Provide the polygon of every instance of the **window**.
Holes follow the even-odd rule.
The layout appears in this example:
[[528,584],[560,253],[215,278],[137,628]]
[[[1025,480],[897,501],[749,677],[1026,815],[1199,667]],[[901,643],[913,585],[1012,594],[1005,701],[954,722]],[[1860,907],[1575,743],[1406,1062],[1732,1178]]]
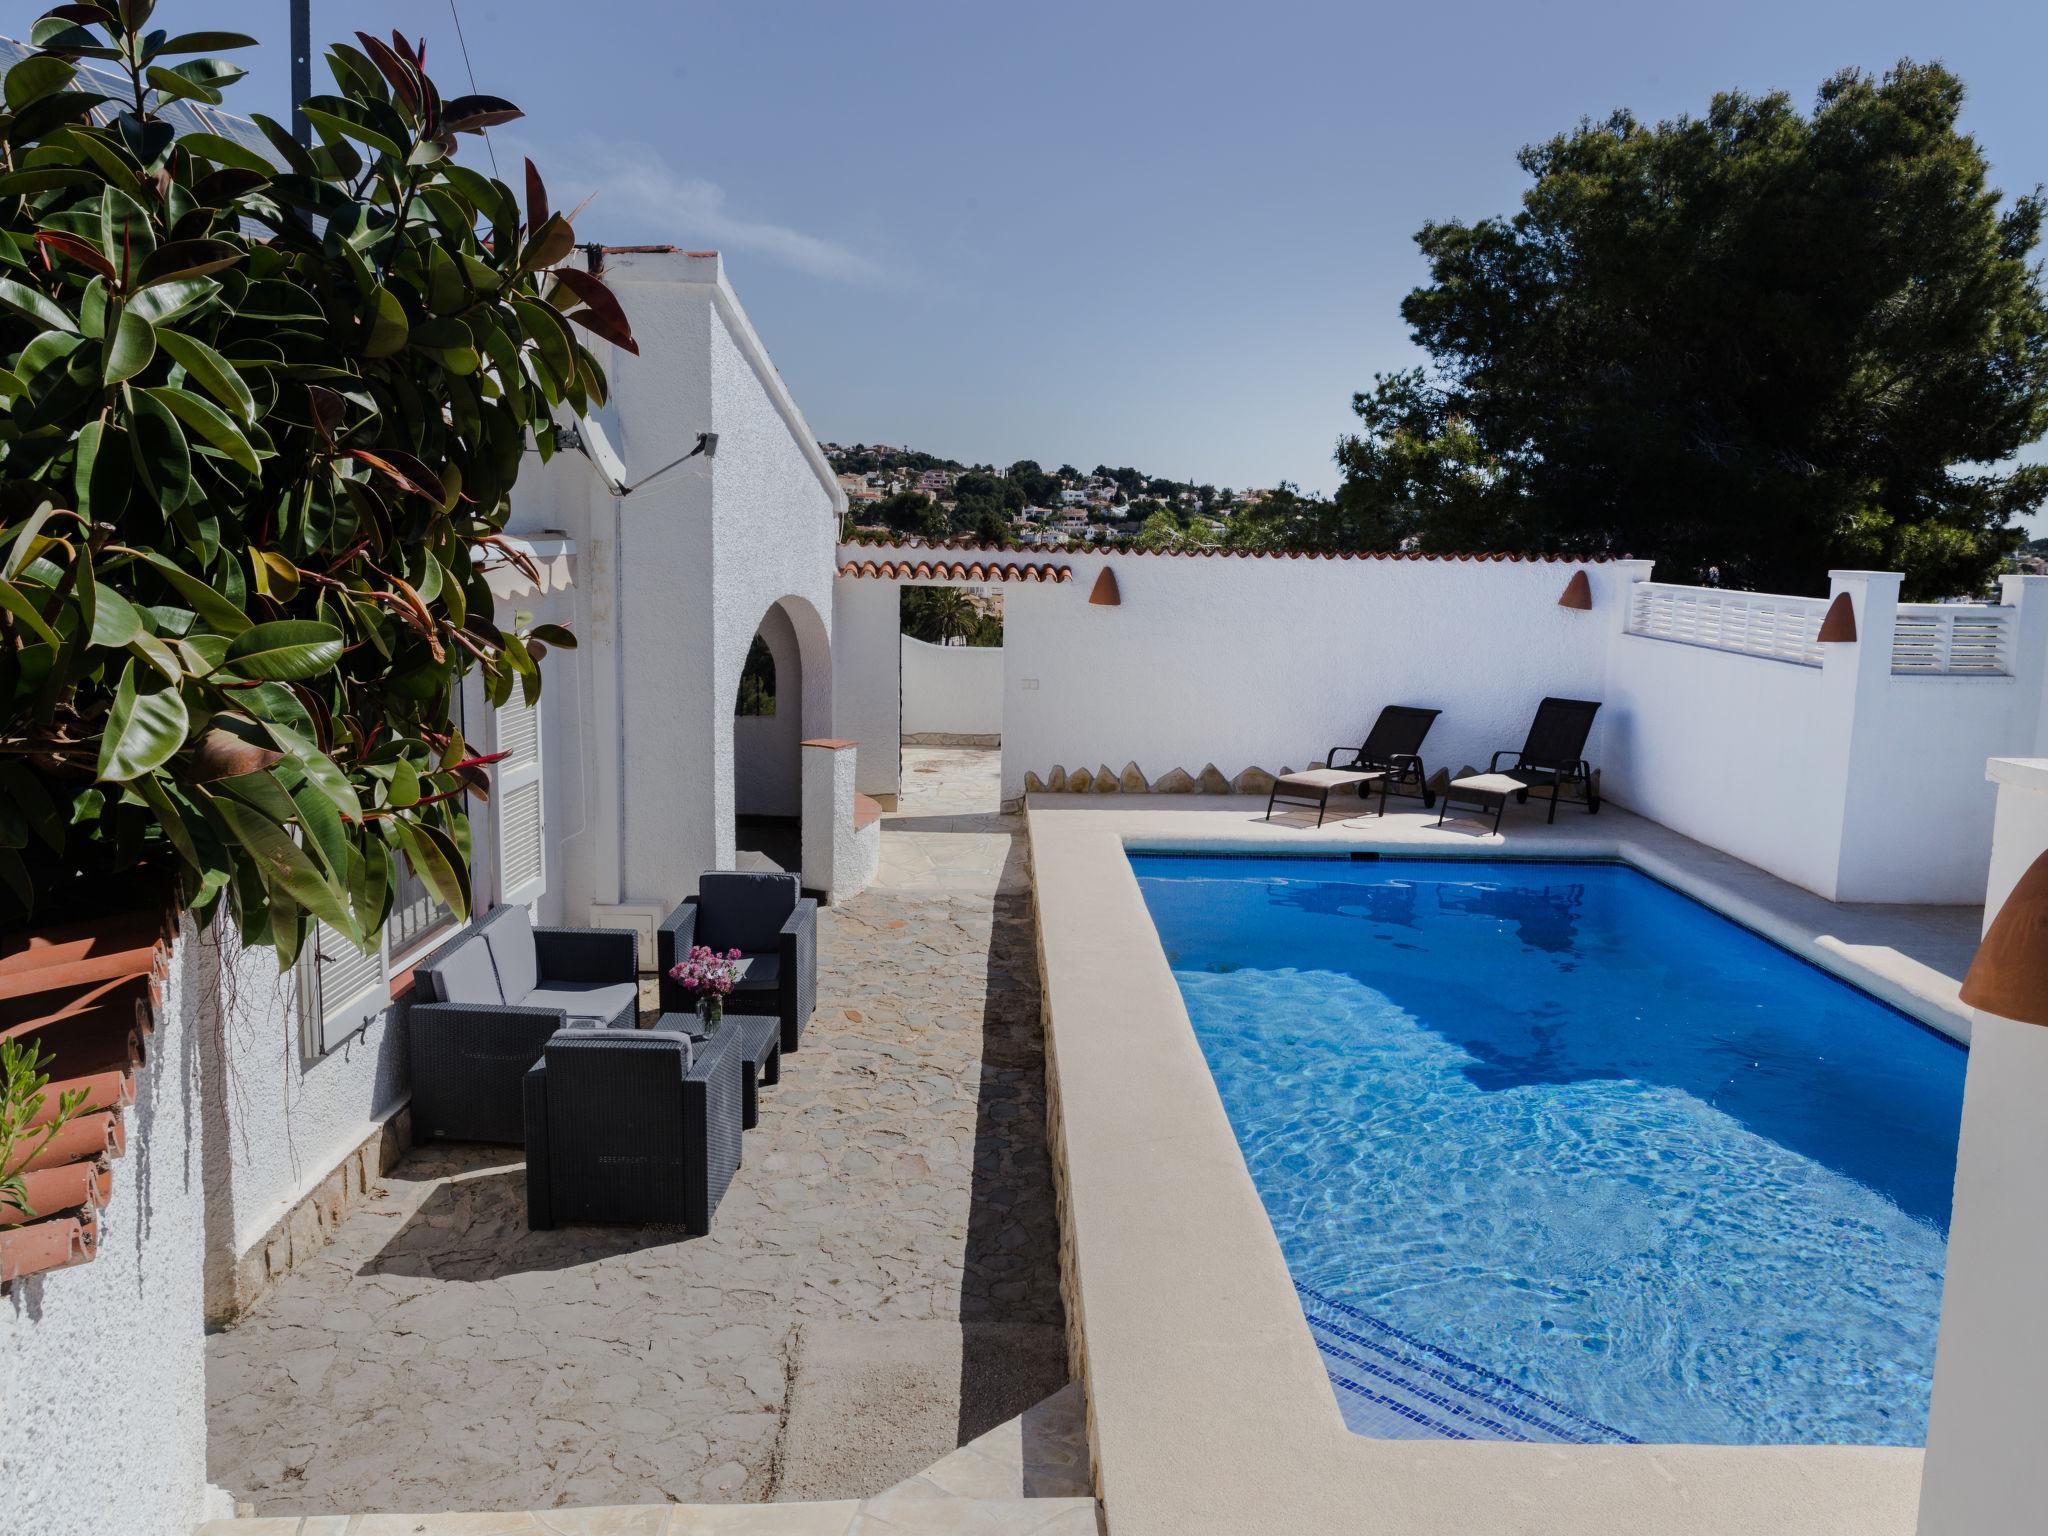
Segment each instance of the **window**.
[[490,815],[496,838],[498,903],[505,904],[534,902],[546,887],[545,831],[541,715],[537,707],[527,705],[517,689],[505,704],[492,712],[493,750],[505,754],[495,767]]
[[736,717],[773,717],[776,713],[776,671],[772,652],[758,632],[753,640],[741,674],[735,712]]

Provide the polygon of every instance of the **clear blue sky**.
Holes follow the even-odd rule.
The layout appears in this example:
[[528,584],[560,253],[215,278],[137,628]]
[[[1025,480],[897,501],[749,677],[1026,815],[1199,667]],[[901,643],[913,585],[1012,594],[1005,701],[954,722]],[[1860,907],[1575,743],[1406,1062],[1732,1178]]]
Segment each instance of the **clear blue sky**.
[[[723,249],[732,279],[813,426],[824,439],[902,442],[968,460],[1114,463],[1225,484],[1334,484],[1330,450],[1371,373],[1417,361],[1396,306],[1423,274],[1411,235],[1426,220],[1511,210],[1522,187],[1517,147],[1621,106],[1649,120],[1702,109],[1715,89],[1786,90],[1804,107],[1825,75],[1849,64],[1879,71],[1902,56],[1944,59],[1969,85],[1966,119],[2008,193],[2048,181],[2048,127],[2038,81],[2048,50],[2048,6],[2032,0],[1775,0],[1705,5],[1478,0],[1457,6],[1036,0],[1032,5],[763,0],[713,4],[628,0],[459,0],[478,85],[529,112],[497,142],[509,172],[524,149],[544,167],[558,208],[597,192],[578,233],[616,243],[664,241]],[[239,27],[265,40],[229,104],[283,115],[287,93],[285,0],[160,0],[163,25]],[[400,25],[429,39],[429,65],[451,95],[465,83],[446,0],[313,0],[315,39]]]

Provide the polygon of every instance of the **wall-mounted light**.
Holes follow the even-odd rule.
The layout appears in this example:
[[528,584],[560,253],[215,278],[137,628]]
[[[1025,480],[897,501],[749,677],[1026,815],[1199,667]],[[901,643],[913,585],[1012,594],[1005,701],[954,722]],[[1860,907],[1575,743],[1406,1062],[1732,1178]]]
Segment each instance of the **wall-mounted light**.
[[2041,854],[2010,892],[1982,941],[1960,989],[1960,1000],[1974,1008],[2023,1023],[2048,1025],[2048,852]]
[[1106,565],[1100,572],[1088,600],[1090,604],[1102,606],[1120,606],[1119,586],[1112,569]]
[[1584,570],[1577,570],[1571,576],[1558,601],[1560,606],[1569,609],[1584,611],[1593,608],[1593,598],[1588,576]]
[[1853,606],[1849,593],[1843,591],[1835,596],[1825,614],[1817,636],[1818,644],[1854,643],[1859,639]]

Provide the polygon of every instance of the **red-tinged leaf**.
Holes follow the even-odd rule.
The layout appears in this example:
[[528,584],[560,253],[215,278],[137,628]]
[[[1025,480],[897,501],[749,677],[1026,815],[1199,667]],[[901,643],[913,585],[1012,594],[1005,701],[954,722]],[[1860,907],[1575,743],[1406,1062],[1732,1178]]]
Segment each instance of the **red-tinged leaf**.
[[409,108],[418,110],[421,98],[416,76],[400,56],[380,40],[364,32],[357,31],[356,35],[365,52]]
[[488,534],[479,537],[475,542],[494,547],[531,582],[537,585],[541,582],[538,567],[524,549],[495,534]]
[[36,234],[36,242],[46,248],[46,253],[52,250],[84,265],[111,281],[117,278],[116,269],[93,244],[81,238],[61,232],[46,231]]
[[573,230],[569,223],[558,215],[551,215],[534,231],[523,260],[528,271],[542,271],[553,267],[572,252],[575,244]]
[[443,107],[441,128],[446,133],[479,133],[488,128],[521,118],[523,111],[505,99],[484,95],[466,95],[446,102]]
[[343,449],[343,456],[368,465],[384,474],[404,490],[426,497],[438,506],[445,501],[445,492],[438,476],[416,457],[398,450],[387,450],[377,453],[358,448]]
[[525,166],[526,198],[529,230],[538,232],[547,221],[550,213],[546,191],[540,175],[531,158],[526,158]]
[[309,385],[307,391],[312,423],[330,451],[335,447],[334,431],[342,422],[344,415],[344,401],[338,393],[323,386]]
[[159,247],[143,259],[137,274],[136,287],[146,287],[154,283],[212,273],[241,262],[245,253],[226,241],[211,239],[192,239],[172,242]]
[[559,267],[554,274],[557,280],[580,300],[585,307],[568,311],[565,316],[636,357],[639,349],[624,311],[607,286],[595,274],[572,267]]
[[252,738],[261,730],[252,723],[234,722],[247,735],[218,724],[207,730],[198,740],[188,775],[190,782],[205,783],[264,770],[282,760],[285,754]]

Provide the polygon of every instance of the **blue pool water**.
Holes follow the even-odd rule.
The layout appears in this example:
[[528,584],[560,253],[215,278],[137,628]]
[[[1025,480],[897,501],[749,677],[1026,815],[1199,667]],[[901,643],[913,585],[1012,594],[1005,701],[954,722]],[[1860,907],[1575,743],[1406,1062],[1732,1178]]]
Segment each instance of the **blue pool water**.
[[1964,1050],[1672,890],[1620,865],[1133,855],[1131,860],[1243,1153],[1278,1236],[1348,1424],[1373,1436],[1716,1443],[1923,1444],[1966,1061]]

